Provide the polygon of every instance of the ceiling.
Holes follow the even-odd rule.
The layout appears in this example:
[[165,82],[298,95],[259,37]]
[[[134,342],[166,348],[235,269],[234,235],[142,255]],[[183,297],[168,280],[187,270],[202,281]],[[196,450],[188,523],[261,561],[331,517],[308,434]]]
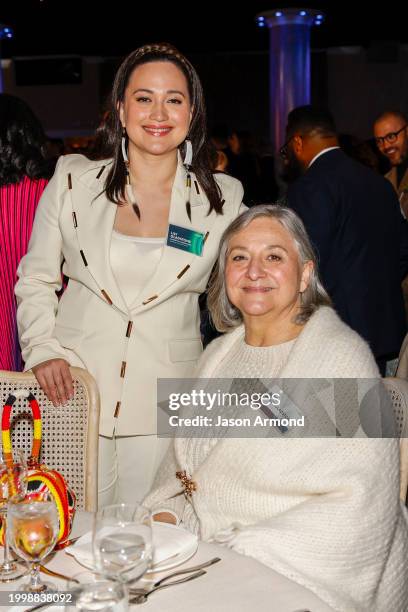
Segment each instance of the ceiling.
[[[239,2],[214,2],[207,0],[185,2],[181,0],[166,3],[115,0],[109,3],[85,0],[1,0],[0,5],[0,21],[14,27],[14,39],[2,41],[1,53],[3,57],[52,54],[73,54],[107,56],[123,56],[143,43],[169,41],[186,53],[243,52],[268,50],[268,30],[257,27],[254,16],[260,11],[282,7],[282,2]],[[355,9],[357,2],[332,2],[287,2],[283,5],[319,8],[325,13],[326,17],[322,25],[312,29],[312,46],[317,49],[330,46],[359,45],[368,46],[380,40],[408,42],[408,27],[396,10],[388,11],[377,9]]]

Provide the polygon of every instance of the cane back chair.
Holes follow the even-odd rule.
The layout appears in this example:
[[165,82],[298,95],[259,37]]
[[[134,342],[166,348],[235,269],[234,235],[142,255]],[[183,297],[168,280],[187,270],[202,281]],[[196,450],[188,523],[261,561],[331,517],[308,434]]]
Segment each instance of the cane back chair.
[[400,440],[400,497],[405,502],[407,494],[408,480],[408,381],[398,378],[393,377],[383,378],[383,380],[390,396],[394,412],[396,427],[396,435],[398,435]]
[[[4,406],[8,396],[18,389],[29,389],[37,400],[41,411],[42,431],[41,459],[48,467],[59,471],[76,494],[78,510],[96,511],[97,507],[98,434],[100,405],[98,389],[93,378],[85,369],[71,368],[74,384],[74,398],[68,401],[66,406],[55,407],[49,402],[32,372],[19,373],[21,372],[0,371],[0,396],[1,406]],[[33,431],[31,411],[25,398],[18,398],[13,406],[11,427],[13,448],[21,448],[29,455],[31,450]]]

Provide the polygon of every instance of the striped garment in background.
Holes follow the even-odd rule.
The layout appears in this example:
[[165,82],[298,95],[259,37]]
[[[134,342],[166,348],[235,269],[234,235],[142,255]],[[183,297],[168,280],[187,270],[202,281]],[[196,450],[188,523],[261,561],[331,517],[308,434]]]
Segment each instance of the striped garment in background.
[[19,262],[26,253],[31,232],[37,204],[48,181],[44,179],[34,180],[25,177],[20,183],[0,186],[0,369],[4,370],[21,371],[22,363],[16,324],[16,302],[13,289],[17,279],[16,273]]

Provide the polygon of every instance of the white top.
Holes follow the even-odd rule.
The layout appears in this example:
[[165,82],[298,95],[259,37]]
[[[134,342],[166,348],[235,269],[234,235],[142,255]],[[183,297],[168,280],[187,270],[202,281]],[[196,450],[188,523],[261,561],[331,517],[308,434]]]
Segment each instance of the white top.
[[219,378],[248,378],[261,376],[260,372],[265,372],[268,378],[278,377],[283,367],[287,361],[291,350],[295,343],[295,339],[276,345],[259,347],[248,345],[243,338],[236,343],[223,361],[219,365],[213,376]]
[[154,273],[162,255],[163,248],[166,239],[161,237],[157,238],[128,236],[113,230],[110,248],[110,258],[112,270],[119,288],[128,307],[130,307],[137,298],[140,292]]

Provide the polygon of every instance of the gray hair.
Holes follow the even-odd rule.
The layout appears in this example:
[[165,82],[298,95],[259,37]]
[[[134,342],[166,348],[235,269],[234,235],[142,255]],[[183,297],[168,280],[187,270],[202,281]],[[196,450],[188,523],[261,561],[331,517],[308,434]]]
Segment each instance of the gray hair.
[[242,313],[230,302],[227,293],[225,281],[225,270],[230,241],[233,236],[246,227],[255,219],[263,217],[277,220],[291,235],[296,246],[299,258],[299,265],[303,265],[309,261],[313,262],[313,268],[308,286],[301,296],[300,312],[296,315],[294,322],[300,325],[305,324],[316,309],[324,305],[331,306],[331,301],[319,278],[317,268],[317,259],[302,221],[292,209],[283,206],[272,204],[262,204],[251,208],[236,218],[226,229],[221,238],[217,262],[210,279],[207,302],[212,319],[217,330],[222,332],[229,331],[243,322]]

